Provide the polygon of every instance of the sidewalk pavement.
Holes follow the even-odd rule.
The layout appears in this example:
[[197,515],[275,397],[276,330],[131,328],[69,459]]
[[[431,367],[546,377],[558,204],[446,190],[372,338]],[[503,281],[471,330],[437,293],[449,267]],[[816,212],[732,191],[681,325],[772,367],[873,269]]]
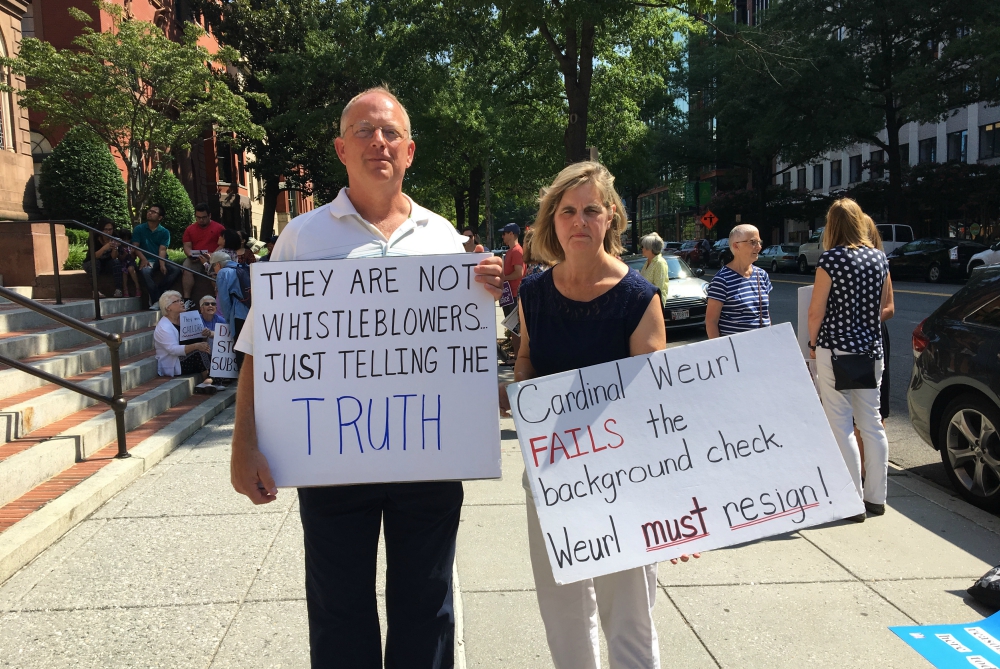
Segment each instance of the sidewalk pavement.
[[[302,536],[294,491],[282,489],[276,502],[256,508],[230,488],[228,466],[233,410],[229,409],[0,587],[0,667],[308,667]],[[887,630],[890,625],[970,622],[991,613],[975,606],[963,591],[1000,559],[1000,520],[912,476],[897,471],[891,478],[887,514],[860,524],[842,522],[736,548],[714,551],[688,564],[660,565],[656,615],[663,667],[917,667],[929,665]],[[512,422],[503,419],[503,480],[468,482],[458,542],[456,592],[457,666],[481,668],[552,667],[534,594],[528,555],[521,458]],[[384,597],[381,576],[377,596]]]

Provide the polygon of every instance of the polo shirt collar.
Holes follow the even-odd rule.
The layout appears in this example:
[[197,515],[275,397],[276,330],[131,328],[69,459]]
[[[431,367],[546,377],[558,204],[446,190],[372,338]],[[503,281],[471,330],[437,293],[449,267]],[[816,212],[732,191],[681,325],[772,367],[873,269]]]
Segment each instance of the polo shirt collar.
[[[384,235],[373,225],[362,217],[358,212],[348,196],[349,189],[345,187],[340,190],[337,196],[330,204],[329,213],[335,218],[339,219],[343,218],[352,219],[362,224],[375,235],[384,239]],[[431,212],[415,203],[409,196],[403,193],[410,205],[410,214],[407,220],[393,233],[393,237],[398,237],[406,232],[415,225],[426,225],[430,220]]]

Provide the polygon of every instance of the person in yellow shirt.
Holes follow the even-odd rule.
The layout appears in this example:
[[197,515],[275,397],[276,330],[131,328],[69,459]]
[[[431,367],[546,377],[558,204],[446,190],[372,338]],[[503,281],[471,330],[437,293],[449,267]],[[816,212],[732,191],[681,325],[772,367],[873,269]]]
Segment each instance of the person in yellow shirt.
[[665,305],[668,292],[668,265],[661,254],[664,246],[663,238],[654,232],[641,238],[640,245],[642,254],[647,260],[640,272],[643,277],[660,290],[661,299]]

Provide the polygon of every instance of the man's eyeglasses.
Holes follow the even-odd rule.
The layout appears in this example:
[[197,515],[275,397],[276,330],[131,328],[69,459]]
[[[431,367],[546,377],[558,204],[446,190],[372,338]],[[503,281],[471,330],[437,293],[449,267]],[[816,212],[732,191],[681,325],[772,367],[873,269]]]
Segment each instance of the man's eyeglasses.
[[205,306],[216,306],[216,302],[203,302],[202,305]]
[[360,122],[348,126],[347,129],[355,138],[362,139],[371,139],[374,135],[376,130],[380,130],[385,141],[391,145],[406,137],[406,131],[401,130],[392,125],[380,126],[374,126],[367,122]]
[[759,240],[741,240],[733,243],[747,243],[756,248],[762,248],[762,242]]

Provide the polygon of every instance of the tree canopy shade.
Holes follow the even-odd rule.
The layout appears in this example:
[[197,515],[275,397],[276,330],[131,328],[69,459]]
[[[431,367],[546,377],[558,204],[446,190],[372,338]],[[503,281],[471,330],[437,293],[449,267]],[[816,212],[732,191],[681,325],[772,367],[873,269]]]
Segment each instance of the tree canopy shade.
[[[111,17],[112,29],[98,32],[86,25],[71,49],[56,50],[50,43],[33,38],[24,38],[17,58],[2,58],[3,65],[31,80],[30,88],[18,91],[3,83],[4,89],[19,94],[19,104],[44,114],[46,126],[84,126],[121,156],[126,168],[128,202],[132,220],[137,220],[177,151],[188,148],[213,126],[222,131],[234,131],[243,136],[257,136],[261,133],[251,120],[244,100],[224,83],[225,67],[240,58],[235,50],[223,47],[215,56],[196,43],[205,31],[192,23],[185,23],[180,41],[172,41],[154,24],[125,18],[122,7],[99,1],[97,6]],[[91,20],[84,12],[71,7],[72,18],[85,23]]]
[[51,219],[76,220],[97,228],[100,219],[106,217],[114,221],[116,226],[126,224],[129,220],[125,185],[120,172],[106,145],[87,129],[78,127],[69,131],[42,163],[39,184],[39,191],[46,214]]
[[164,210],[164,217],[162,223],[171,233],[171,246],[175,248],[181,248],[184,230],[195,221],[195,214],[194,207],[181,181],[171,172],[167,170],[155,174],[156,189],[151,195],[149,205],[161,205]]
[[493,4],[512,30],[527,33],[537,31],[547,44],[562,77],[566,102],[566,125],[564,135],[565,162],[574,162],[586,159],[591,96],[594,83],[595,63],[613,58],[615,54],[641,46],[643,42],[633,42],[633,38],[649,36],[640,27],[642,23],[652,19],[660,12],[673,12],[679,21],[685,19],[692,23],[705,14],[717,14],[730,5],[726,0],[543,0],[502,0]]
[[[900,159],[899,129],[908,122],[940,121],[954,108],[983,100],[997,100],[1000,74],[1000,43],[997,39],[1000,23],[1000,3],[992,0],[838,0],[782,0],[764,21],[807,46],[812,56],[824,65],[816,71],[816,77],[837,83],[828,87],[828,97],[824,104],[842,109],[846,118],[856,123],[844,132],[844,139],[872,143],[886,151],[889,180],[887,203],[889,221],[898,221],[902,212],[902,167]],[[888,132],[884,140],[879,133],[882,127]]]

